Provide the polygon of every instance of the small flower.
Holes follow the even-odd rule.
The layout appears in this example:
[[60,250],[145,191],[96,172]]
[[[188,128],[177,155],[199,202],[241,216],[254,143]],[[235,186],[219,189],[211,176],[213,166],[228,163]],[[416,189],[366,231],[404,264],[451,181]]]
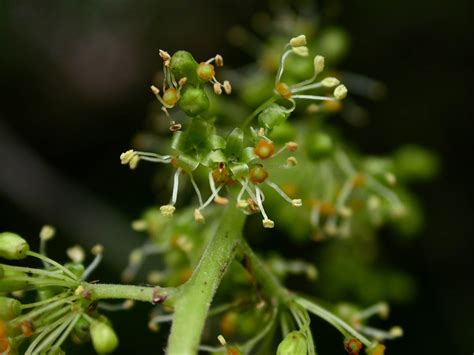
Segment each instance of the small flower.
[[[308,48],[302,43],[306,43],[306,38],[302,35],[289,40],[291,41],[285,46],[286,51],[282,54],[275,79],[275,92],[283,98],[292,101],[299,99],[317,101],[331,101],[344,99],[347,95],[347,88],[343,85],[339,85],[339,80],[336,78],[328,77],[316,83],[316,78],[324,69],[324,57],[319,55],[315,56],[313,61],[314,65],[314,73],[311,78],[290,86],[285,83],[281,82],[284,71],[287,58],[292,52],[300,56],[307,56],[309,53]],[[303,92],[321,88],[332,88],[336,87],[333,93],[333,97],[327,96],[299,94]]]

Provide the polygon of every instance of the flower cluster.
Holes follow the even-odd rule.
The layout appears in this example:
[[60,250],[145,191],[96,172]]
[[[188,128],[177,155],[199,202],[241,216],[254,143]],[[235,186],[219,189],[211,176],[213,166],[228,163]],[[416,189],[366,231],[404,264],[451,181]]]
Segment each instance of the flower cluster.
[[[45,256],[46,242],[54,236],[54,228],[45,225],[40,234],[41,254],[31,251],[27,242],[17,234],[9,232],[0,233],[0,257],[9,260],[20,260],[29,256],[40,260],[44,265],[44,269],[0,264],[0,325],[0,354],[15,354],[20,351],[25,354],[65,354],[61,347],[68,337],[79,343],[91,341],[97,353],[110,353],[118,346],[118,338],[107,318],[97,312],[102,305],[94,300],[94,296],[84,281],[99,263],[102,257],[102,246],[93,247],[94,260],[86,269],[83,265],[84,252],[79,246],[67,250],[72,262],[62,265]],[[18,298],[28,300],[33,301],[26,304]]]
[[[240,187],[236,192],[236,206],[247,214],[260,212],[263,218],[262,223],[265,228],[274,228],[274,221],[269,218],[264,207],[265,195],[261,187],[265,185],[274,191],[293,206],[298,207],[302,205],[301,199],[290,198],[278,185],[269,178],[269,172],[265,162],[285,152],[295,152],[299,145],[289,140],[277,151],[273,142],[267,135],[277,126],[283,125],[295,108],[297,99],[326,100],[341,100],[346,96],[347,90],[337,79],[329,77],[315,83],[316,77],[324,69],[324,57],[316,56],[314,60],[314,74],[312,78],[291,87],[281,82],[286,59],[292,53],[299,55],[307,55],[305,35],[290,39],[281,58],[280,67],[276,76],[275,96],[264,105],[260,107],[242,123],[242,128],[235,128],[226,136],[218,133],[212,118],[208,117],[209,101],[202,86],[206,82],[212,82],[215,94],[221,95],[221,86],[230,95],[230,84],[226,81],[222,84],[216,80],[213,62],[222,67],[223,61],[219,55],[205,62],[198,64],[189,52],[179,51],[171,56],[162,50],[160,54],[164,61],[164,73],[163,96],[159,96],[159,90],[152,86],[153,90],[165,110],[172,107],[179,102],[180,108],[192,120],[185,131],[175,130],[170,144],[172,153],[167,155],[131,150],[127,151],[120,156],[122,164],[127,165],[134,170],[140,160],[167,164],[171,164],[176,170],[173,176],[173,186],[170,202],[160,207],[162,214],[169,217],[175,212],[181,175],[187,175],[198,199],[199,205],[194,212],[194,219],[200,223],[204,222],[203,210],[213,202],[226,205],[230,199],[219,194],[225,187],[231,196],[234,190],[234,185]],[[194,175],[198,174],[199,168],[207,175],[210,194],[205,200]],[[303,95],[297,93],[309,90],[334,87],[334,97]],[[244,130],[253,118],[258,116],[258,129],[250,128],[250,135],[245,134]],[[286,162],[281,168],[285,169],[293,167],[298,163],[294,156],[288,156]],[[279,100],[291,102],[290,109],[275,102]],[[180,94],[183,89],[185,94]]]

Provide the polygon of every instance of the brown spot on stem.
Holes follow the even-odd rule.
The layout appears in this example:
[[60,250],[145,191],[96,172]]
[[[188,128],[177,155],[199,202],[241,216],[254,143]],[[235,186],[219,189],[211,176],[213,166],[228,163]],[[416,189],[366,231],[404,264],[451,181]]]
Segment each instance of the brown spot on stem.
[[162,293],[162,291],[160,287],[156,287],[153,289],[152,300],[152,304],[154,305],[163,303],[167,298],[167,295]]

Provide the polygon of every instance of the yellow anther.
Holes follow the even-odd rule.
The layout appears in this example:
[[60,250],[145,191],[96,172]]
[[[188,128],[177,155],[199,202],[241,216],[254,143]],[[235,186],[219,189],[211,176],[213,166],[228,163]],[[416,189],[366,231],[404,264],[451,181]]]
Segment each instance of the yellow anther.
[[174,212],[177,209],[172,205],[164,205],[160,207],[160,211],[163,216],[169,217],[173,216]]

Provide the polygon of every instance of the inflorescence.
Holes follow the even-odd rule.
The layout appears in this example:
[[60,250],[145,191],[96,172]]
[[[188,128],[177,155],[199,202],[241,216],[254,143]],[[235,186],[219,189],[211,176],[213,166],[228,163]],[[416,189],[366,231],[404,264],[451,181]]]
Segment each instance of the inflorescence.
[[[121,154],[121,163],[135,170],[140,160],[158,163],[171,164],[175,169],[171,198],[169,203],[159,208],[164,216],[172,216],[176,208],[181,175],[187,175],[198,199],[199,207],[195,209],[194,217],[197,222],[204,223],[203,210],[212,203],[227,204],[230,198],[219,195],[225,187],[229,196],[233,193],[233,186],[239,186],[236,198],[236,206],[247,214],[260,212],[263,218],[262,223],[265,228],[274,228],[274,221],[269,218],[264,208],[265,195],[262,186],[264,185],[278,193],[284,200],[294,207],[302,207],[302,199],[291,199],[278,185],[269,178],[269,171],[264,162],[286,152],[293,153],[298,149],[298,143],[289,141],[277,150],[273,141],[269,138],[267,133],[287,120],[296,107],[296,100],[334,101],[343,99],[348,91],[336,78],[328,77],[319,82],[314,82],[324,68],[324,59],[321,55],[314,58],[314,75],[309,79],[291,86],[281,82],[285,67],[286,58],[292,54],[303,56],[308,56],[305,36],[303,35],[291,39],[285,48],[275,80],[275,95],[267,104],[260,107],[242,124],[242,128],[236,127],[226,137],[217,133],[212,118],[208,118],[209,100],[203,85],[208,82],[212,83],[214,93],[220,95],[223,89],[228,94],[232,93],[230,83],[225,80],[222,85],[216,78],[213,63],[219,66],[223,66],[223,59],[219,54],[205,62],[198,64],[189,52],[179,51],[172,56],[160,49],[160,55],[164,62],[163,96],[159,96],[161,91],[152,85],[152,89],[167,115],[170,116],[169,110],[179,104],[181,109],[191,120],[186,131],[181,131],[181,124],[171,121],[173,135],[171,143],[172,154],[167,155],[131,150]],[[199,174],[207,176],[210,193],[209,197],[205,199],[194,176]],[[299,93],[319,88],[335,88],[332,96],[303,95]],[[250,135],[245,134],[244,130],[252,118],[257,116],[260,128],[250,128]],[[288,156],[285,163],[281,168],[291,168],[297,164],[297,159],[293,156]],[[289,108],[276,103],[279,99],[291,103]]]

